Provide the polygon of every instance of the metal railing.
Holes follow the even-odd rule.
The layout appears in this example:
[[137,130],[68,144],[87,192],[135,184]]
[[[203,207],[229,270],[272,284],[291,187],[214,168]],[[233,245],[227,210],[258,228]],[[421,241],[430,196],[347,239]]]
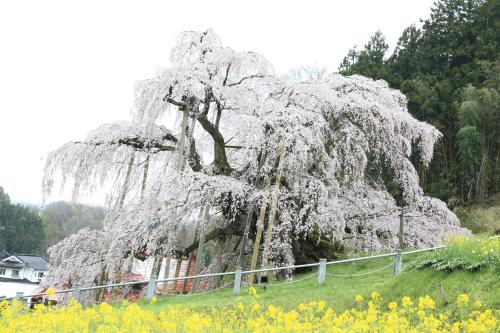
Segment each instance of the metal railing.
[[[326,266],[347,263],[391,257],[394,257],[392,265],[394,274],[399,274],[402,269],[402,263],[404,255],[431,251],[444,248],[446,246],[439,246],[431,248],[407,251],[397,250],[394,252],[384,254],[331,261],[327,263],[326,259],[320,259],[318,263],[315,263],[268,268],[243,271],[242,267],[236,266],[235,271],[170,278],[160,279],[152,277],[148,280],[117,283],[97,286],[84,287],[76,283],[74,288],[55,291],[53,294],[66,294],[71,293],[73,298],[81,302],[82,291],[103,290],[118,287],[131,286],[143,284],[147,285],[145,297],[149,301],[156,293],[156,288],[157,284],[178,281],[201,279],[205,278],[214,277],[234,276],[233,294],[239,294],[241,289],[244,275],[269,272],[273,271],[290,270],[301,268],[319,267],[317,274],[317,281],[319,285],[325,283],[326,277]],[[15,297],[0,298],[0,301],[16,299],[20,301],[25,301],[34,297],[46,297],[51,295],[46,293],[42,293],[27,295],[21,292],[17,292]]]

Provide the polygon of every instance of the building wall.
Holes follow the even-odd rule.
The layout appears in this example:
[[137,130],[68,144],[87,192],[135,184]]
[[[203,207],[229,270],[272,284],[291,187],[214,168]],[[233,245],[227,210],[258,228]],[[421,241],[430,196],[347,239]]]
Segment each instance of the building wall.
[[17,269],[19,271],[18,276],[13,276],[13,273],[16,269],[11,268],[7,268],[3,267],[5,268],[0,268],[0,273],[1,271],[1,270],[5,269],[5,273],[4,274],[0,274],[0,277],[9,278],[19,279],[23,279],[24,274],[23,269]]
[[26,295],[29,295],[34,293],[39,286],[35,284],[20,283],[8,282],[0,282],[0,297],[14,297],[16,294],[16,292],[22,292]]
[[39,282],[41,278],[40,279],[37,274],[41,272],[45,274],[45,272],[41,271],[35,271],[31,268],[26,268],[18,269],[19,273],[17,277],[12,275],[14,270],[16,270],[17,269],[9,268],[0,268],[0,273],[2,269],[6,269],[4,274],[0,274],[0,277],[6,278],[19,279],[26,279],[32,282]]

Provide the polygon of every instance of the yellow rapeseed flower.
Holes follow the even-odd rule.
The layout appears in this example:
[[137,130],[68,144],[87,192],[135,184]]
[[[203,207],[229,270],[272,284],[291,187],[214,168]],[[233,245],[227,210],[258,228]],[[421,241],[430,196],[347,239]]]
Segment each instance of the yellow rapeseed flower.
[[413,305],[413,302],[412,302],[410,297],[405,296],[404,298],[403,296],[402,303],[403,307],[408,308]]
[[364,301],[364,300],[363,296],[358,294],[358,295],[355,296],[355,301],[356,303],[360,303]]
[[383,300],[382,299],[382,297],[381,299],[380,294],[374,291],[372,291],[371,295],[371,299],[376,302],[377,301]]
[[248,290],[248,294],[252,296],[256,296],[257,294],[257,292],[255,288],[254,287],[250,287]]
[[468,304],[469,300],[469,296],[466,294],[459,294],[457,298],[457,304],[458,304],[462,306],[466,306]]
[[388,304],[388,308],[392,311],[395,311],[393,310],[397,309],[397,303],[393,301]]
[[417,308],[408,296],[400,300],[403,308],[398,312],[398,302],[390,301],[387,308],[377,301],[382,298],[376,292],[364,307],[360,306],[337,313],[322,300],[313,300],[288,310],[270,303],[263,307],[254,298],[245,303],[244,298],[234,306],[215,306],[202,310],[198,307],[175,305],[166,305],[152,309],[147,303],[121,303],[125,306],[114,306],[106,303],[85,307],[75,301],[70,301],[69,305],[54,307],[36,306],[33,310],[29,310],[20,302],[13,299],[12,303],[0,302],[0,329],[2,333],[35,332],[66,332],[70,333],[91,332],[121,333],[136,332],[221,332],[225,333],[242,332],[260,332],[264,333],[279,332],[331,332],[335,333],[350,332],[406,332],[410,333],[427,332],[445,333],[452,332],[484,332],[495,333],[499,331],[499,312],[491,309],[463,308],[457,312],[451,308],[436,309],[435,303],[430,296],[420,297]]

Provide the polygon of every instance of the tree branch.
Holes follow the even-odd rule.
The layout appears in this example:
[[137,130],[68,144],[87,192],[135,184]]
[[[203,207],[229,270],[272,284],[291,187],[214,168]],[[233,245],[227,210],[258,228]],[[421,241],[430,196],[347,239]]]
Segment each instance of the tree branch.
[[208,120],[207,116],[209,111],[212,98],[212,94],[210,90],[206,88],[206,93],[203,110],[196,118],[205,131],[209,133],[212,138],[214,142],[214,159],[213,163],[216,169],[214,173],[224,175],[229,175],[231,171],[231,168],[228,163],[225,148],[225,141],[223,136],[220,132],[218,128]]
[[230,87],[232,86],[235,86],[240,84],[244,81],[249,79],[258,78],[264,78],[264,75],[260,74],[255,74],[253,75],[249,75],[251,76],[244,77],[237,82],[226,85]]

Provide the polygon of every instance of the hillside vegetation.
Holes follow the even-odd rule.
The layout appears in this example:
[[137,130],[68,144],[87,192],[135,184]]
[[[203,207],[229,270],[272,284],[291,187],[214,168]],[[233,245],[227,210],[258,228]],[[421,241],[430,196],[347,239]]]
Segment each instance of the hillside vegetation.
[[500,234],[500,196],[496,195],[483,204],[474,204],[467,207],[458,207],[454,210],[461,222],[462,226],[467,228],[476,234],[482,233],[491,234]]

